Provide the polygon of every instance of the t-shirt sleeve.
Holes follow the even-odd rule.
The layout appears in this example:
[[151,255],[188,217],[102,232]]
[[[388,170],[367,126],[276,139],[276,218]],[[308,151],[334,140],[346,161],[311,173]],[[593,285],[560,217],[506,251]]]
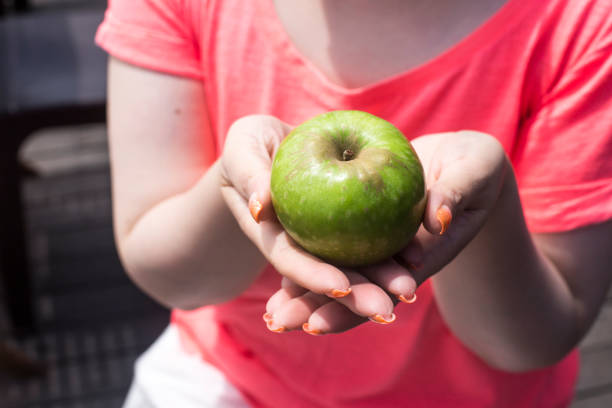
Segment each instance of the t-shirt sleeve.
[[536,112],[528,119],[522,128],[520,153],[513,159],[526,220],[531,231],[544,233],[565,231],[612,219],[612,29],[603,36],[569,68],[547,93]]
[[149,69],[176,75],[202,79],[202,73],[198,40],[193,29],[194,14],[195,10],[188,9],[186,0],[109,0],[108,6],[104,20],[98,29],[96,36],[96,43],[111,55],[125,62]]

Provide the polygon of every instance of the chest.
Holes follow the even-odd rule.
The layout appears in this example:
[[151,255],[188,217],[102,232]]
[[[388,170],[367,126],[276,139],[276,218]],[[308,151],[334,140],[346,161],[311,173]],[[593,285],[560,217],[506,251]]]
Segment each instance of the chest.
[[314,0],[274,0],[275,13],[290,40],[300,53],[330,80],[338,85],[350,88],[362,87],[406,71],[425,63],[448,50],[467,36],[494,14],[507,0],[481,0],[457,1],[388,0],[381,2],[366,0],[338,1]]
[[[524,9],[522,2],[514,1],[499,11],[465,26],[465,35],[458,35],[456,30],[441,30],[438,24],[432,39],[417,35],[416,25],[401,23],[402,19],[392,20],[397,30],[379,27],[361,16],[350,18],[336,11],[300,8],[304,0],[291,0],[294,8],[268,7],[285,0],[264,0],[246,3],[241,0],[226,0],[216,3],[220,9],[211,15],[216,19],[204,25],[202,53],[203,67],[207,79],[206,96],[219,147],[223,146],[225,133],[233,121],[245,115],[260,113],[272,115],[294,125],[325,111],[341,109],[363,110],[385,118],[398,126],[409,137],[457,129],[472,129],[497,135],[510,152],[523,109],[525,84],[532,84],[529,68],[534,67],[529,46],[537,2]],[[352,0],[338,3],[360,4],[362,0]],[[236,18],[236,8],[243,8],[240,18]],[[359,25],[371,24],[367,29]],[[313,4],[320,0],[307,0]]]

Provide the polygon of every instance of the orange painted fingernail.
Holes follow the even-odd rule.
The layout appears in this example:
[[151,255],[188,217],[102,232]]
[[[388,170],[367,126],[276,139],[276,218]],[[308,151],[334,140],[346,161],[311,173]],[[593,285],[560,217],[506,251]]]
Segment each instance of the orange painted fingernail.
[[409,298],[407,298],[403,295],[398,295],[397,297],[401,302],[405,303],[410,304],[414,303],[417,299],[417,298],[416,294],[414,294]]
[[322,334],[323,333],[319,330],[315,329],[311,329],[308,323],[304,323],[302,326],[303,331],[311,335],[318,336]]
[[347,288],[349,289],[343,290],[333,289],[330,293],[331,296],[335,298],[341,298],[346,296],[351,293],[352,289],[351,288]]
[[264,313],[262,317],[265,322],[267,323],[272,320],[272,314],[268,312]]
[[442,235],[446,232],[452,220],[452,214],[450,210],[446,206],[442,206],[437,210],[436,215],[437,220],[440,222],[441,228],[441,229],[439,234]]
[[262,204],[258,201],[256,197],[256,193],[253,193],[250,198],[248,204],[249,210],[252,216],[256,223],[260,223],[260,215],[263,208]]
[[281,333],[285,331],[286,330],[284,326],[280,326],[276,328],[272,328],[273,322],[272,320],[268,320],[266,323],[268,330],[269,330],[276,333]]
[[393,323],[396,319],[396,315],[392,312],[390,316],[386,318],[379,314],[378,314],[368,317],[368,319],[374,322],[381,324],[388,324]]

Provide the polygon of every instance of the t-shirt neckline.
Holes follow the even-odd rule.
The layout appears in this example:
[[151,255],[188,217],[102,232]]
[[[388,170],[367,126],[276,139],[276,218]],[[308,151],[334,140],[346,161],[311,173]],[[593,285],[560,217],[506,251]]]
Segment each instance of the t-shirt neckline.
[[276,12],[274,0],[266,0],[269,12],[269,31],[272,35],[272,41],[292,59],[297,65],[301,66],[316,79],[310,86],[320,85],[324,90],[343,97],[360,97],[367,94],[383,92],[388,89],[395,89],[406,81],[412,81],[430,78],[449,71],[449,67],[458,67],[468,62],[475,52],[486,47],[497,40],[512,27],[522,20],[529,12],[533,13],[536,5],[541,5],[547,2],[525,2],[521,0],[509,0],[504,4],[490,17],[469,34],[449,48],[432,58],[416,66],[366,85],[358,87],[348,87],[337,84],[331,80],[316,66],[305,57],[296,47],[286,31]]

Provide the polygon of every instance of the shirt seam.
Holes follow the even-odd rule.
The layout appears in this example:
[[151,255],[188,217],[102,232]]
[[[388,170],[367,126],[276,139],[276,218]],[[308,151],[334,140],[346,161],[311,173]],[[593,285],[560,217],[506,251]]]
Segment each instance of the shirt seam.
[[139,37],[133,33],[136,31],[159,40],[174,44],[181,43],[179,44],[189,43],[188,38],[161,34],[159,32],[147,29],[139,25],[126,22],[116,17],[113,13],[109,11],[106,17],[106,22],[113,30],[117,30],[120,34],[135,38]]

